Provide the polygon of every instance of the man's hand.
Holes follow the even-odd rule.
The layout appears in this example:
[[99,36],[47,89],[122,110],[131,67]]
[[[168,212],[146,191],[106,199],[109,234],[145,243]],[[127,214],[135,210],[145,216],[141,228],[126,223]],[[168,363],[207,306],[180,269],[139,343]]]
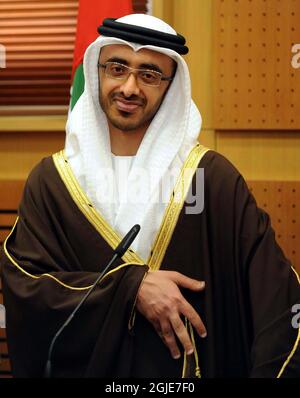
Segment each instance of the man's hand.
[[137,309],[150,321],[169,349],[173,358],[177,360],[180,356],[180,352],[175,337],[175,333],[188,355],[193,354],[193,345],[184,324],[181,319],[181,315],[184,315],[191,323],[201,337],[206,337],[206,329],[201,319],[195,310],[183,296],[180,291],[179,287],[186,288],[195,291],[200,291],[204,289],[205,283],[187,277],[180,273],[172,271],[149,271],[141,285],[138,293],[136,305]]

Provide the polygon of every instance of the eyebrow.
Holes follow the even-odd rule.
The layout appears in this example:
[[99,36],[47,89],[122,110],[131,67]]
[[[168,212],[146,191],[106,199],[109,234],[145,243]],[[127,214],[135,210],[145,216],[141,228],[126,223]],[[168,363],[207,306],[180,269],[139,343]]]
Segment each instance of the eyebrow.
[[148,63],[143,63],[145,64],[141,64],[140,67],[143,68],[148,69],[159,72],[162,74],[164,73],[162,71],[157,65]]
[[116,57],[112,57],[110,58],[105,62],[116,62],[126,65],[128,65],[128,62],[124,59]]
[[[147,69],[159,72],[162,74],[163,74],[162,70],[161,69],[158,65],[150,63],[144,63],[139,65],[139,68]],[[127,61],[124,59],[117,57],[111,57],[105,62],[117,62],[128,66],[128,61]]]

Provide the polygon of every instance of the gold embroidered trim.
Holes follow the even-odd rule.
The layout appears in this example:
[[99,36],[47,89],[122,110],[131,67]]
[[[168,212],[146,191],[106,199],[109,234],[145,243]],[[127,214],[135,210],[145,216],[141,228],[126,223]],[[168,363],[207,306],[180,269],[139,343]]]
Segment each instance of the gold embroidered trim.
[[[185,162],[175,185],[174,192],[166,210],[161,226],[153,246],[150,257],[147,263],[151,270],[157,270],[159,269],[170,241],[176,225],[194,175],[201,159],[209,149],[199,144],[197,144],[191,151]],[[189,171],[187,176],[187,170]]]
[[[160,230],[159,230],[149,257],[147,263],[151,270],[157,270],[159,269],[177,222],[194,174],[201,159],[209,149],[197,144],[191,151],[185,162],[175,185],[174,192],[164,215]],[[120,236],[116,233],[100,214],[93,206],[80,186],[65,156],[64,151],[61,151],[53,155],[53,160],[61,178],[74,201],[80,210],[94,227],[112,248],[117,247],[121,240]],[[143,265],[144,261],[130,248],[123,257],[124,261],[133,263]],[[190,171],[188,178],[185,178],[187,170]]]
[[[55,166],[61,178],[69,192],[72,198],[80,210],[94,227],[114,250],[121,241],[120,237],[110,226],[96,209],[95,209],[78,183],[69,164],[67,159],[64,154],[64,150],[52,155]],[[133,263],[143,265],[144,261],[130,248],[122,257],[124,261]]]
[[[276,378],[280,378],[282,375],[285,369],[291,360],[293,356],[297,349],[300,342],[300,326],[298,329],[298,334],[296,340],[292,349],[288,357],[284,363],[278,374]],[[298,283],[300,284],[300,278],[296,270],[292,267],[291,268],[294,273],[295,273]]]
[[295,274],[297,279],[299,284],[300,284],[300,277],[296,270],[292,265],[291,268],[292,270]]
[[[195,367],[194,372],[194,376],[197,378],[201,378],[201,372],[199,364],[199,360],[194,334],[193,327],[188,319],[185,316],[185,327],[189,334],[191,338],[193,346],[194,352]],[[186,351],[184,351],[184,356],[182,372],[182,378],[191,377],[193,377],[191,375],[187,375],[187,364],[188,360]]]
[[145,272],[145,273],[141,282],[138,290],[137,291],[134,301],[131,311],[131,313],[128,324],[128,329],[131,330],[134,326],[136,315],[136,303],[140,288],[141,288],[142,284],[144,281],[148,273],[149,272]]
[[[184,349],[183,358],[184,356],[183,361],[183,365],[181,378],[186,378],[187,376],[187,354],[185,350]],[[185,327],[187,330],[188,322],[186,316],[185,319]]]
[[197,378],[201,378],[201,372],[199,363],[199,359],[197,350],[196,345],[193,328],[192,324],[188,321],[190,333],[191,338],[194,350],[195,368],[195,377]]
[[298,333],[294,346],[293,347],[293,348],[284,364],[283,365],[276,378],[280,378],[282,375],[287,365],[288,365],[292,358],[294,354],[295,353],[300,341],[300,328],[299,326]]
[[[48,273],[44,273],[38,276],[32,274],[23,269],[12,257],[8,251],[7,246],[7,242],[10,237],[12,234],[17,224],[19,218],[18,216],[13,227],[11,231],[5,240],[4,245],[3,244],[4,251],[7,257],[14,266],[20,271],[27,276],[33,279],[39,279],[43,277],[47,277],[53,280],[62,286],[68,289],[76,291],[82,291],[87,290],[93,286],[91,285],[83,287],[76,287],[68,285],[61,281],[59,279]],[[134,263],[125,263],[120,265],[108,272],[103,276],[99,282],[99,283],[104,280],[108,276],[126,266],[131,265],[137,265]]]

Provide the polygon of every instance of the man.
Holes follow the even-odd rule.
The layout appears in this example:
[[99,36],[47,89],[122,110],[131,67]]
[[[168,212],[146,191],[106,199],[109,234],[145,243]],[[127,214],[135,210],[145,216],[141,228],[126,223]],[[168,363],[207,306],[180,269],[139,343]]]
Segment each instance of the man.
[[[105,20],[100,30],[101,36],[87,49],[84,60],[85,90],[68,119],[65,151],[43,160],[31,173],[26,185],[17,223],[4,245],[1,268],[7,317],[8,344],[14,375],[26,377],[42,376],[50,343],[54,335],[96,279],[99,272],[112,257],[114,249],[129,229],[136,223],[141,224],[141,231],[121,261],[108,272],[58,339],[53,350],[52,363],[54,377],[97,377],[112,376],[147,377],[296,377],[300,375],[299,329],[292,322],[292,306],[300,302],[299,278],[276,244],[268,216],[258,208],[243,179],[236,169],[220,155],[201,146],[197,141],[201,123],[200,113],[191,99],[190,80],[187,66],[181,55],[187,52],[184,39],[168,25],[154,17],[139,14],[127,16],[118,20]],[[187,205],[191,193],[203,194],[200,169],[204,169],[204,209]]]

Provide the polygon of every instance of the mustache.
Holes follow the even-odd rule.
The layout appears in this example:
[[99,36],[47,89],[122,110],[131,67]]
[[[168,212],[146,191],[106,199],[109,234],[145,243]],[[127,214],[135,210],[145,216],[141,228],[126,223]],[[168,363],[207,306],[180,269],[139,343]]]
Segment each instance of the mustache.
[[125,97],[123,94],[119,93],[114,93],[111,95],[111,99],[114,100],[120,100],[126,103],[127,102],[133,103],[139,105],[143,105],[146,103],[145,99],[136,95],[132,95],[129,97]]

